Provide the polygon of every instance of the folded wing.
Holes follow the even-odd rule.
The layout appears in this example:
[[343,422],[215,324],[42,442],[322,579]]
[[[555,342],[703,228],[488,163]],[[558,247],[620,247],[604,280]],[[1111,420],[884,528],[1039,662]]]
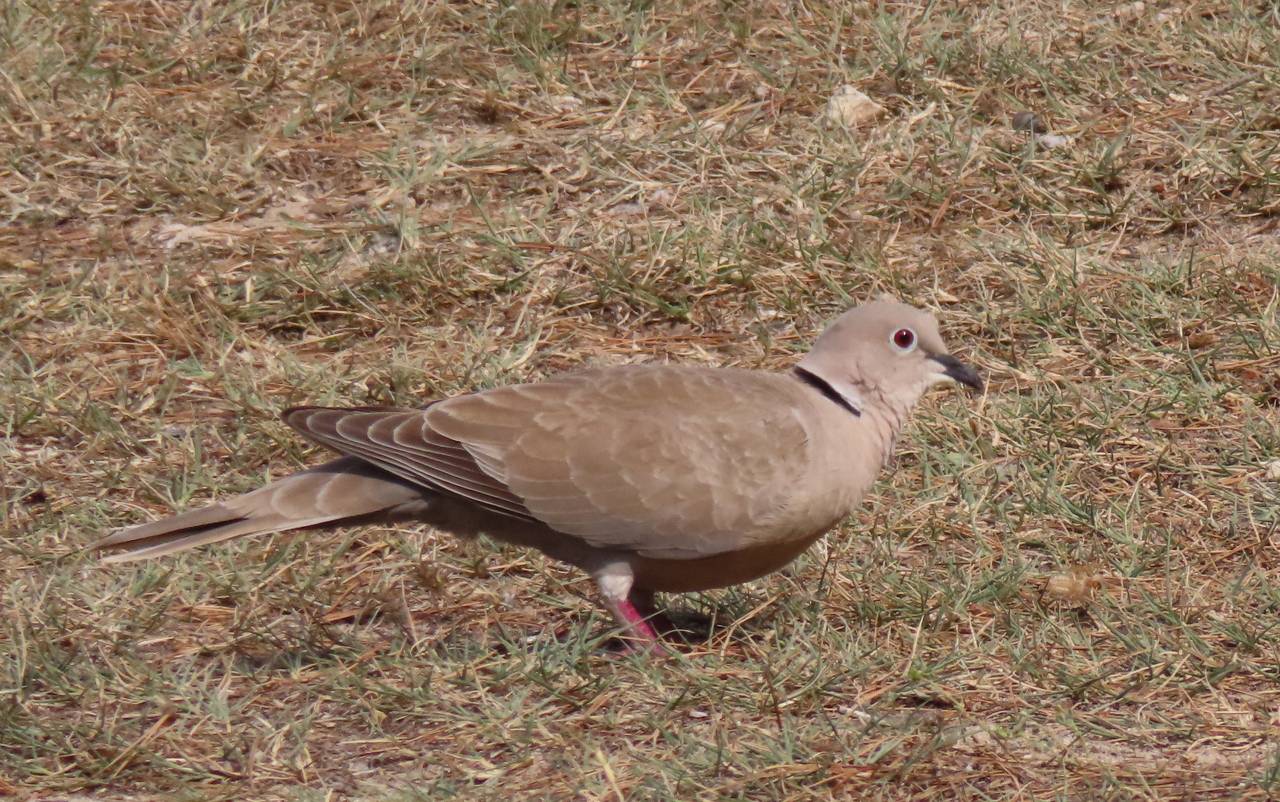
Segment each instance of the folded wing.
[[453,398],[416,411],[304,408],[288,411],[285,421],[313,440],[369,462],[400,477],[448,493],[504,515],[535,520],[600,547],[621,549],[661,558],[693,558],[740,549],[779,536],[778,526],[808,467],[807,434],[785,380],[767,374],[674,367],[637,367],[588,372],[537,384],[516,385]]

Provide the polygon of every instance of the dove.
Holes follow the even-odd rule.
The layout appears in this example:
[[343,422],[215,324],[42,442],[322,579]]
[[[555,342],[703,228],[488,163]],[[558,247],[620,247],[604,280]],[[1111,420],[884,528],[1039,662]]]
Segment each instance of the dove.
[[530,548],[589,573],[626,643],[633,651],[664,651],[651,620],[658,615],[654,594],[702,591],[751,581],[785,566],[857,509],[890,455],[912,408],[932,385],[955,382],[981,392],[979,373],[947,352],[933,315],[896,301],[883,299],[853,307],[835,319],[794,367],[780,372],[687,365],[636,365],[599,368],[436,400],[421,408],[300,406],[284,411],[283,420],[303,437],[342,455],[237,497],[116,532],[91,545],[109,562],[152,558],[248,535],[387,522],[421,522],[464,538],[479,535]]

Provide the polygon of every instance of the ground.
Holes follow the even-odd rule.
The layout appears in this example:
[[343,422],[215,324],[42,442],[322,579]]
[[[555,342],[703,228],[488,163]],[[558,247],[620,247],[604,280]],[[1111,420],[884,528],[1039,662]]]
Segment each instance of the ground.
[[[267,2],[11,2],[0,11],[0,793],[32,799],[580,800],[1268,799],[1280,790],[1280,66],[1280,9],[1268,1],[902,3],[788,2]],[[663,661],[615,655],[589,581],[530,553],[408,527],[270,537],[107,570],[80,549],[105,532],[242,490],[321,458],[278,421],[289,404],[402,404],[597,364],[666,360],[761,368],[786,367],[846,305],[887,292],[936,311],[951,346],[989,378],[985,395],[930,394],[864,509],[784,572],[739,588],[663,601],[713,618],[712,634]],[[845,126],[827,108],[848,84],[882,107]]]

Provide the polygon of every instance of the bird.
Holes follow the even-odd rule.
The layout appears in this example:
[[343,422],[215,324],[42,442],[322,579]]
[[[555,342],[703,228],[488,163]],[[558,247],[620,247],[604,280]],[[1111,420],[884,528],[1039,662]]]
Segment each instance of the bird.
[[333,528],[373,523],[420,522],[464,538],[479,535],[534,549],[591,575],[628,651],[666,652],[652,621],[659,615],[654,594],[702,591],[749,582],[785,566],[857,509],[889,458],[909,414],[930,386],[952,382],[980,393],[984,385],[977,371],[948,352],[932,314],[888,297],[850,308],[827,326],[808,353],[784,371],[669,364],[601,367],[434,400],[420,408],[298,406],[283,411],[283,422],[305,438],[341,455],[234,498],[114,532],[91,545],[108,563],[158,557],[234,538],[303,529]]

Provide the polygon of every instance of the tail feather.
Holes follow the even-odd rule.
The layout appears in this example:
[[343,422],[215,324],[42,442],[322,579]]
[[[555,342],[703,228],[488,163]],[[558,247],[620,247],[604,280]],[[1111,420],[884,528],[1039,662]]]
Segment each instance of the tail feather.
[[243,515],[222,504],[214,504],[209,506],[185,512],[168,518],[127,527],[117,531],[93,543],[90,548],[97,550],[190,530],[203,530],[221,524],[225,524],[243,519]]
[[[130,531],[133,527],[122,530],[94,544],[95,550],[123,546],[124,550],[105,555],[101,560],[105,563],[119,563],[163,556],[238,537],[272,533],[313,526],[335,520],[334,516],[309,519],[290,519],[276,514],[257,518],[237,518],[218,524],[160,531],[148,536],[135,535]],[[204,513],[220,509],[221,505],[194,511]],[[175,523],[183,515],[156,523]]]
[[115,563],[162,556],[233,538],[292,530],[332,523],[363,520],[382,514],[392,515],[428,501],[431,491],[398,478],[356,458],[344,457],[283,478],[245,495],[167,518],[121,529],[92,544],[89,549],[112,551],[102,561]]

